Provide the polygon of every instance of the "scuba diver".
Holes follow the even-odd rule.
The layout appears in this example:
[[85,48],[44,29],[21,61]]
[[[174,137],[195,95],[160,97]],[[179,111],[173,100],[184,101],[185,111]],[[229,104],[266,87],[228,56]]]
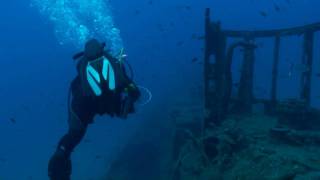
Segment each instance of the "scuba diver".
[[112,57],[108,52],[104,50],[105,44],[93,39],[86,42],[84,52],[75,55],[74,59],[78,59],[77,70],[78,74],[71,84],[69,95],[69,104],[68,109],[69,115],[68,119],[69,129],[67,133],[63,136],[59,142],[56,150],[49,162],[48,169],[48,175],[51,180],[70,180],[71,172],[72,168],[71,163],[71,154],[75,147],[80,143],[86,132],[88,125],[92,123],[95,115],[102,115],[107,114],[113,117],[115,116],[126,119],[127,115],[135,112],[134,104],[139,99],[140,95],[139,89],[132,80],[127,76],[122,60],[125,56],[121,53],[119,58]]

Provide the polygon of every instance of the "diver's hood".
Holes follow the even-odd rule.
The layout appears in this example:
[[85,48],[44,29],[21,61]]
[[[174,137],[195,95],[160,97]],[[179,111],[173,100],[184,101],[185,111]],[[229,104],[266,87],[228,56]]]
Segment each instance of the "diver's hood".
[[85,48],[83,52],[80,52],[74,55],[73,58],[75,60],[76,60],[84,56],[85,57],[90,61],[90,60],[94,60],[102,56],[103,56],[104,53],[105,43],[101,43],[97,40],[95,39],[91,39],[85,44]]
[[103,56],[104,50],[104,44],[99,42],[98,40],[94,39],[90,40],[85,44],[84,56],[90,60],[93,60],[98,58],[102,56]]

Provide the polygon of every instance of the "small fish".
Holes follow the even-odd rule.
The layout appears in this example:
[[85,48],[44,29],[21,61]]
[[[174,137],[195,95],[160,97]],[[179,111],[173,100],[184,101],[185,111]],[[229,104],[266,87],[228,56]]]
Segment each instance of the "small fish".
[[95,159],[101,159],[103,157],[101,155],[97,155],[96,154]]
[[240,86],[240,83],[233,83],[233,86],[237,88],[238,87]]
[[184,43],[183,41],[179,41],[179,43],[178,41],[176,45],[179,47],[180,47],[185,44]]
[[11,123],[16,124],[16,119],[12,117],[9,119]]
[[139,10],[135,10],[134,14],[136,15],[140,15],[141,13],[141,11]]
[[160,32],[165,32],[165,29],[163,25],[162,24],[158,24],[157,27]]
[[278,12],[282,11],[281,10],[280,7],[276,4],[274,2],[274,9]]
[[195,57],[192,59],[192,63],[194,63],[198,61],[199,59]]
[[264,11],[261,11],[259,12],[261,16],[266,17],[269,15]]
[[185,7],[186,10],[191,10],[191,6],[187,5]]
[[272,0],[274,8],[278,13],[279,11],[280,13],[281,9],[277,2],[274,1],[276,0]]

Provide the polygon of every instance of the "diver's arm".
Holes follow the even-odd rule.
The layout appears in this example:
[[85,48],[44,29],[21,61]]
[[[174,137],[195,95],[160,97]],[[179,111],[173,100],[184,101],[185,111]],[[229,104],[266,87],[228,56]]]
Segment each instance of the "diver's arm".
[[140,91],[139,89],[135,83],[134,83],[132,79],[130,79],[126,73],[125,68],[122,64],[122,70],[123,76],[126,82],[125,85],[126,83],[124,90],[124,91],[128,93],[128,94],[135,102],[141,95]]
[[126,58],[126,55],[121,55],[118,58],[113,56],[107,51],[105,51],[104,54],[105,58],[106,57],[114,63],[112,64],[118,64],[116,65],[119,72],[119,78],[121,82],[121,91],[128,94],[133,101],[135,101],[139,98],[141,94],[138,87],[137,86],[133,81],[127,74],[126,69],[123,62],[125,61],[122,59]]
[[119,55],[121,56],[117,58],[112,56],[107,52],[105,52],[105,56],[109,59],[111,59],[119,65],[118,67],[120,71],[120,78],[122,82],[121,84],[123,85],[122,87],[122,91],[128,94],[133,101],[135,102],[141,95],[141,94],[138,87],[128,75],[124,64],[124,59],[128,56],[124,55]]

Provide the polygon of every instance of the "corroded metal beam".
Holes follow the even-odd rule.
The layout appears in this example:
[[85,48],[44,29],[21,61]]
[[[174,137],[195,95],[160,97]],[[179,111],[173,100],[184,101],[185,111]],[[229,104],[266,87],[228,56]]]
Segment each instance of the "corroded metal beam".
[[280,36],[277,36],[275,37],[274,52],[273,67],[272,72],[272,76],[271,93],[271,101],[273,105],[275,105],[277,100],[277,92],[278,74],[279,57],[280,51]]
[[301,98],[307,102],[307,104],[310,104],[311,88],[312,69],[313,61],[313,52],[314,36],[314,32],[312,31],[307,31],[306,33],[305,31],[304,38],[303,49],[302,64],[306,67],[301,76],[301,87],[302,85],[301,94]]
[[310,24],[308,25],[290,28],[279,29],[269,30],[264,30],[248,31],[244,31],[238,30],[240,31],[232,30],[223,30],[224,34],[228,37],[244,37],[259,38],[270,37],[279,36],[283,36],[300,35],[307,31],[310,32],[320,31],[320,23],[313,23],[315,24]]
[[[253,89],[253,83],[254,69],[255,55],[254,57],[255,47],[253,46],[246,46],[248,47],[244,47],[244,58],[242,64],[239,89],[238,93],[238,97],[239,101],[235,107],[238,109],[238,113],[251,113],[252,109],[252,102],[254,98]],[[244,41],[248,44],[254,44],[254,39],[245,37]]]

